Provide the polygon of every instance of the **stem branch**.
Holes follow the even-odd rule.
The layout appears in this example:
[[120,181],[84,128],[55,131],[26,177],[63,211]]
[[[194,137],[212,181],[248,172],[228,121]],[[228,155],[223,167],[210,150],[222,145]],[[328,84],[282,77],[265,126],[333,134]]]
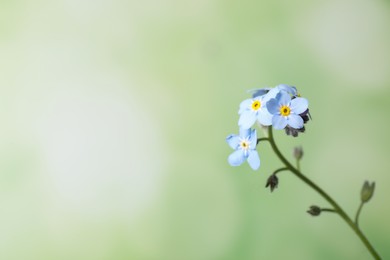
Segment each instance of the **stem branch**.
[[362,208],[364,204],[364,202],[362,201],[357,211],[355,218],[355,224],[358,228],[358,219],[361,212]]
[[331,212],[338,213],[336,210],[332,209],[325,208],[321,208],[321,211],[324,212]]
[[263,138],[259,138],[257,139],[257,143],[255,144],[257,144],[262,141],[267,141],[270,139],[266,137]]
[[286,167],[278,169],[272,173],[275,175],[280,172],[283,171],[287,171],[290,169]]

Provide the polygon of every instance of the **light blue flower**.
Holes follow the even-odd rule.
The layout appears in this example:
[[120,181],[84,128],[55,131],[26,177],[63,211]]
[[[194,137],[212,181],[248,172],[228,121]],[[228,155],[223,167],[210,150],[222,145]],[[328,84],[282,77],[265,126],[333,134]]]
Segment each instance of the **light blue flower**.
[[287,93],[291,96],[295,97],[298,95],[297,90],[294,86],[290,86],[285,84],[280,84],[275,87],[271,89],[270,90],[267,94],[268,97],[271,98],[275,98],[278,93],[283,91]]
[[250,129],[257,120],[261,125],[268,126],[272,124],[272,115],[268,111],[266,105],[267,101],[269,100],[269,96],[266,94],[258,97],[252,98],[244,100],[240,105],[239,112],[240,117],[238,123],[239,127],[245,129]]
[[267,88],[254,89],[247,91],[250,93],[252,93],[252,97],[254,98],[260,96],[262,96],[268,93],[272,88],[267,87]]
[[297,90],[295,86],[292,86],[284,84],[280,84],[275,87],[276,88],[280,90],[285,91],[292,96],[296,96],[298,95]]
[[284,129],[287,125],[293,128],[298,129],[302,128],[304,126],[304,122],[300,114],[304,112],[308,109],[308,101],[304,98],[298,97],[291,99],[291,96],[285,91],[280,91],[275,98],[270,99],[267,103],[267,108],[269,112],[273,115],[272,120],[272,124],[275,129]]
[[228,161],[231,166],[238,166],[242,164],[246,159],[253,170],[257,170],[260,166],[260,159],[258,153],[256,149],[257,139],[257,134],[255,129],[242,129],[241,127],[239,135],[229,135],[226,139],[227,143],[229,144],[231,148],[236,150],[228,157]]

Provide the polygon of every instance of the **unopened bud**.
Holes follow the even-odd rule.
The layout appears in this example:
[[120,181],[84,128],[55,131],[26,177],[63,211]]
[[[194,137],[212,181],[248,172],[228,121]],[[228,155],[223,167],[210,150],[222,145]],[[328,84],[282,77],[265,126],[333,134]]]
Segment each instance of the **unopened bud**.
[[269,186],[272,193],[274,189],[277,188],[278,184],[278,179],[276,175],[274,174],[272,174],[268,179],[265,187],[267,188]]
[[293,156],[295,159],[300,160],[303,156],[303,148],[301,147],[294,147],[293,152]]
[[306,212],[313,216],[319,216],[321,212],[321,208],[317,206],[313,205],[314,206],[310,206],[309,210]]
[[364,203],[369,201],[373,195],[375,187],[375,182],[372,182],[371,184],[367,181],[365,181],[362,188],[361,193],[361,201],[364,202]]

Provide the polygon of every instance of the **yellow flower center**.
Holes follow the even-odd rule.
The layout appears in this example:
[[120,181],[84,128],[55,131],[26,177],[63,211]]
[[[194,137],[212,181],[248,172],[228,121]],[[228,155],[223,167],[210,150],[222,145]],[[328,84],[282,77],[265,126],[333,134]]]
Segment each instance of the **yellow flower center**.
[[250,142],[246,139],[242,140],[241,139],[240,146],[243,151],[244,150],[248,150],[250,145]]
[[258,100],[254,100],[256,101],[253,101],[251,106],[252,110],[256,111],[260,109],[261,105],[261,102]]
[[291,112],[290,107],[284,105],[280,107],[280,114],[283,116],[289,116]]

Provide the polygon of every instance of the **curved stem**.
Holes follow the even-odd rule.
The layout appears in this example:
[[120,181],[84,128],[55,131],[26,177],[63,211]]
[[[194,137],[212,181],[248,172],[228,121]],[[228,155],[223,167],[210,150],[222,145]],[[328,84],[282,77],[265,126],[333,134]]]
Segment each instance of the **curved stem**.
[[276,154],[279,158],[291,172],[317,192],[326,200],[332,205],[334,209],[341,217],[351,228],[361,240],[374,258],[377,259],[381,259],[379,255],[373,247],[365,236],[358,227],[338,204],[323,190],[313,182],[305,176],[290,163],[282,154],[279,150],[274,140],[273,135],[272,128],[271,125],[268,129],[268,137],[272,148]]
[[257,143],[255,144],[257,144],[262,141],[267,141],[270,139],[266,137],[263,138],[259,138],[257,139]]
[[362,201],[357,211],[355,218],[355,223],[358,228],[358,219],[361,211],[364,204],[364,202]]
[[278,169],[272,173],[274,174],[272,175],[275,175],[280,172],[282,171],[286,171],[290,169],[286,167]]

